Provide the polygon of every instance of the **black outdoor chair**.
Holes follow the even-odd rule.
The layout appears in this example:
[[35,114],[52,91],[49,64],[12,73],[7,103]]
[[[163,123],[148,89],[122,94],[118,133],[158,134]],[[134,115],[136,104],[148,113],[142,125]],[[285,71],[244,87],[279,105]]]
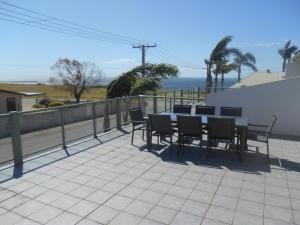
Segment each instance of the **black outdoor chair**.
[[216,143],[220,142],[224,142],[230,145],[231,143],[234,147],[235,141],[235,119],[231,118],[224,118],[208,117],[208,134],[207,138],[208,146],[208,150],[211,150],[212,142]]
[[220,111],[221,116],[228,116],[241,117],[242,115],[242,107],[226,107],[222,106],[221,109],[221,113]]
[[140,108],[136,108],[134,109],[129,110],[130,118],[132,122],[132,133],[131,144],[133,144],[134,134],[134,132],[138,130],[142,130],[142,137],[144,141],[144,136],[146,128],[146,120],[144,119],[142,110]]
[[195,112],[195,114],[212,115],[215,115],[215,106],[206,106],[196,105]]
[[174,130],[171,123],[171,119],[170,115],[150,114],[149,115],[150,142],[150,151],[152,148],[152,136],[157,136],[157,142],[159,147],[159,140],[161,137],[166,138],[164,137],[169,137],[170,139],[170,149],[171,149],[173,144],[172,137],[174,133]]
[[192,106],[190,105],[174,105],[173,108],[173,113],[180,113],[187,114],[191,114]]
[[[276,122],[278,116],[274,115],[273,114],[271,122],[267,125],[252,124],[248,124],[249,127],[248,132],[247,139],[256,141],[266,143],[267,147],[267,156],[269,160],[269,138],[272,132],[272,130]],[[257,147],[257,151],[258,153],[258,149]]]
[[179,147],[184,147],[184,138],[186,137],[199,138],[200,142],[201,150],[202,148],[202,131],[203,133],[202,126],[202,121],[201,117],[197,116],[189,116],[179,115],[177,116],[178,134]]

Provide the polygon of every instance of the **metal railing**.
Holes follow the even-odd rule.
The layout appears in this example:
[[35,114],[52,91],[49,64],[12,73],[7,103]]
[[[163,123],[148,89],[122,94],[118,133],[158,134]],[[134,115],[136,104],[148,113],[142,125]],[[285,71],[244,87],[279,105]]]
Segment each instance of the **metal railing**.
[[164,111],[171,111],[174,104],[199,104],[203,103],[206,96],[205,92],[198,88],[196,89],[191,89],[153,93],[153,95],[145,95],[125,97],[104,100],[51,108],[24,112],[14,112],[0,115],[0,164],[10,162],[13,160],[16,165],[22,164],[25,157],[55,148],[61,148],[65,149],[72,143],[77,140],[89,137],[98,137],[99,134],[115,129],[120,130],[125,126],[130,124],[130,120],[128,110],[132,108],[141,107],[145,115],[152,113],[158,113]]

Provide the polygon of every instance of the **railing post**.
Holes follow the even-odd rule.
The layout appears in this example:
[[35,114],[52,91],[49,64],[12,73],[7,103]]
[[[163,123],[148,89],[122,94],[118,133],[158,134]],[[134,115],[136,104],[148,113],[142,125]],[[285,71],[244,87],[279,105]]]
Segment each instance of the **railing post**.
[[197,93],[198,103],[200,100],[199,101],[200,98],[200,87],[198,87]]
[[93,121],[93,130],[94,138],[97,138],[97,131],[96,116],[96,104],[94,101],[92,104]]
[[117,98],[116,99],[116,115],[117,129],[120,130],[122,125],[121,122],[121,98],[119,97]]
[[157,113],[157,102],[156,93],[154,93],[153,102],[153,113]]
[[167,92],[165,92],[164,96],[165,94],[165,113],[167,110]]
[[139,106],[141,109],[144,115],[146,115],[146,110],[145,97],[143,95],[139,95],[138,98]]
[[110,102],[112,101],[107,99],[105,101],[104,116],[103,128],[104,132],[105,132],[109,131],[110,127],[110,119],[109,115],[110,115],[109,111],[110,107],[109,104],[111,104],[107,101],[111,101]]
[[21,137],[20,117],[20,113],[18,112],[11,112],[10,115],[11,133],[12,140],[12,144],[14,159],[14,164],[17,166],[22,166],[23,162],[22,146]]
[[194,105],[194,88],[192,88],[192,95],[193,101],[192,99]]
[[181,88],[180,92],[181,102],[181,106],[183,103],[183,90]]
[[62,145],[63,149],[66,149],[67,148],[66,144],[65,135],[65,130],[64,115],[64,108],[62,107],[59,109],[60,111],[61,127],[62,141]]

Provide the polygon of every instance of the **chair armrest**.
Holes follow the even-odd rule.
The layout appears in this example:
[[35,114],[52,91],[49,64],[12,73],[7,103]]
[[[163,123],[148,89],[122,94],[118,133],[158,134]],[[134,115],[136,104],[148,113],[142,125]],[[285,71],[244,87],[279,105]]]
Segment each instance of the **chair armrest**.
[[269,133],[265,131],[253,130],[249,130],[246,132],[251,133],[262,134],[266,135]]
[[139,121],[135,120],[130,122],[135,123],[146,123],[147,121],[142,120],[144,121]]

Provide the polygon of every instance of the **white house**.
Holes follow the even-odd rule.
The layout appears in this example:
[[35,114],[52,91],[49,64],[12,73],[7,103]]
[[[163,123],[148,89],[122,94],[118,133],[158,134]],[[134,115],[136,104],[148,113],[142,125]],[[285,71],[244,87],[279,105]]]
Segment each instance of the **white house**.
[[232,86],[236,88],[220,92],[211,94],[206,97],[206,105],[215,105],[218,109],[222,106],[239,106],[243,107],[243,115],[249,118],[249,123],[262,124],[268,124],[270,121],[273,114],[277,115],[278,119],[274,128],[274,133],[282,135],[295,136],[300,136],[300,55],[296,55],[286,67],[286,73],[276,73],[260,72],[254,73],[243,79],[240,83]]

